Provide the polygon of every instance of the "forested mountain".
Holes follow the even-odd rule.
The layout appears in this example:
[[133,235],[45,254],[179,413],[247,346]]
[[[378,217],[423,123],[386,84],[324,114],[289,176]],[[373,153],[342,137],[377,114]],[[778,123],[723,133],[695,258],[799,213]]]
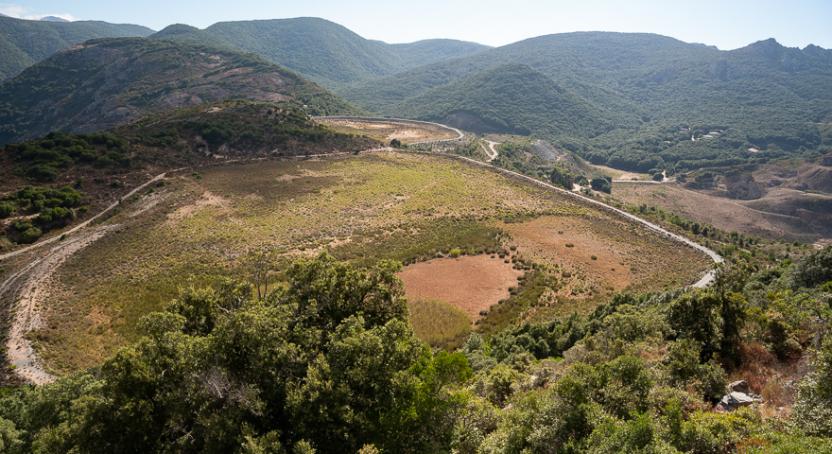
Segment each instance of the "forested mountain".
[[[745,153],[750,146],[774,153],[826,147],[817,124],[832,121],[832,51],[813,46],[802,49],[785,48],[773,40],[762,41],[734,51],[721,51],[713,47],[686,43],[659,35],[585,32],[538,37],[462,58],[418,68],[379,80],[356,84],[338,92],[361,106],[384,114],[403,115],[413,112],[424,118],[435,118],[444,112],[445,105],[424,104],[418,109],[413,108],[426,93],[444,86],[446,92],[463,80],[507,64],[523,64],[541,73],[599,108],[628,117],[614,131],[598,137],[583,133],[581,143],[572,143],[573,147],[599,162],[605,162],[616,153],[630,157],[617,161],[635,169],[645,156],[660,157],[665,161],[695,166],[748,157]],[[520,120],[507,111],[502,121],[557,141],[565,139],[544,127],[548,112],[539,109],[537,118]],[[690,137],[720,131],[719,143],[701,143],[702,151],[690,150]],[[597,130],[588,124],[576,129],[584,131]],[[684,129],[686,141],[676,137]],[[484,111],[490,107],[483,105],[477,108]]]
[[505,65],[490,70],[476,73],[468,77],[428,91],[403,103],[401,112],[404,116],[422,118],[447,123],[466,130],[478,132],[508,132],[525,135],[533,130],[552,134],[586,136],[598,135],[613,127],[614,122],[599,109],[573,93],[560,87],[543,74],[524,65]]
[[430,40],[407,44],[388,44],[383,42],[368,40],[340,25],[319,18],[295,18],[288,19],[230,22],[217,23],[203,30],[177,25],[159,32],[155,37],[196,42],[213,45],[223,44],[227,47],[255,53],[272,62],[284,66],[325,85],[332,86],[384,76],[422,65],[452,58],[470,55],[488,48],[478,44],[449,40]]
[[306,105],[310,114],[344,113],[352,110],[347,104],[325,90],[293,73],[263,60],[256,56],[175,42],[137,38],[117,38],[91,41],[56,55],[30,68],[14,79],[0,86],[0,144],[36,137],[56,130],[87,132],[104,129],[135,120],[149,113],[229,99],[244,99],[270,101],[296,100]]
[[62,50],[91,39],[113,37],[142,37],[150,35],[153,31],[145,27],[134,25],[125,25],[94,21],[63,22],[42,20],[38,21],[22,20],[0,15],[0,81],[15,76],[24,69]]

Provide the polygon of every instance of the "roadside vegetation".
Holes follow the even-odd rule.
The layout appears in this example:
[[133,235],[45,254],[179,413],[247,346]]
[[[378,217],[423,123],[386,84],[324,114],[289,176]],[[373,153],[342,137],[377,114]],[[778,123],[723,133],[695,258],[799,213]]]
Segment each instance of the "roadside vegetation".
[[0,225],[4,225],[4,229],[0,235],[0,243],[4,239],[19,244],[28,244],[34,242],[50,230],[64,227],[76,219],[79,214],[87,211],[84,202],[84,194],[70,187],[64,187],[57,189],[41,187],[25,187],[11,195],[0,199]]

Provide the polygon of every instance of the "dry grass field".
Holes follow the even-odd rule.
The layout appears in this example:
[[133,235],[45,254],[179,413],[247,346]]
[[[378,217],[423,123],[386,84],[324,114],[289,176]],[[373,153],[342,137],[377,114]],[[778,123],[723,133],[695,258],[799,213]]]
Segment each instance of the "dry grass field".
[[372,120],[364,121],[357,119],[330,119],[326,118],[316,120],[337,132],[364,136],[387,143],[394,139],[398,139],[404,144],[410,144],[428,141],[450,139],[456,138],[457,134],[453,131],[443,127],[422,123],[415,123],[404,121],[382,121]]
[[819,212],[814,206],[827,206],[832,204],[832,196],[821,194],[807,193],[787,188],[778,188],[770,190],[763,198],[748,201],[736,200],[684,188],[676,184],[649,185],[617,182],[613,190],[613,196],[626,203],[637,206],[643,204],[657,207],[703,224],[709,224],[725,231],[734,231],[762,237],[800,241],[814,241],[829,234],[829,213]]
[[[165,307],[183,287],[210,284],[229,274],[246,279],[252,255],[267,249],[275,251],[277,272],[293,259],[326,252],[365,266],[384,258],[428,268],[447,261],[427,261],[444,256],[480,256],[445,260],[465,264],[479,261],[499,265],[497,274],[483,274],[487,267],[445,270],[434,285],[490,286],[477,309],[487,311],[474,328],[489,331],[551,311],[587,310],[615,290],[652,290],[693,282],[708,265],[706,260],[687,248],[558,195],[455,160],[424,155],[380,152],[356,156],[300,161],[269,161],[212,168],[198,174],[178,175],[124,203],[118,214],[107,221],[110,233],[66,260],[43,290],[43,326],[30,336],[48,370],[60,374],[94,365],[124,343],[135,339],[137,322],[145,313]],[[471,310],[453,298],[426,294],[411,301],[412,324],[421,337],[436,345],[451,345],[464,337],[472,322],[460,323],[460,314],[471,317]],[[508,280],[520,281],[509,291]]]

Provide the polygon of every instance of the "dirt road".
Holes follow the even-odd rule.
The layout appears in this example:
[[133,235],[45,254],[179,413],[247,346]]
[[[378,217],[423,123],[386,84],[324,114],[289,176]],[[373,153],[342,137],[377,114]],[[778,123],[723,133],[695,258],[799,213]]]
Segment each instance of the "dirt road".
[[48,295],[49,282],[55,270],[71,256],[103,236],[109,231],[119,227],[114,225],[96,227],[60,243],[41,257],[33,261],[0,284],[0,295],[8,294],[17,295],[12,314],[12,321],[6,344],[8,361],[14,368],[15,375],[34,384],[44,384],[53,381],[54,377],[45,370],[38,360],[27,334],[41,327],[42,323],[41,310]]
[[492,141],[485,139],[482,140],[487,144],[482,146],[487,156],[486,162],[492,162],[498,157],[498,153],[495,147],[501,144],[500,143]]
[[409,143],[409,145],[421,145],[435,143],[451,142],[463,139],[466,135],[460,130],[453,127],[437,123],[425,121],[405,119],[396,118],[374,117],[348,116],[322,116],[313,118],[317,120],[339,120],[373,122],[397,122],[406,124],[425,125],[441,128],[456,134],[456,137],[440,139],[432,139]]

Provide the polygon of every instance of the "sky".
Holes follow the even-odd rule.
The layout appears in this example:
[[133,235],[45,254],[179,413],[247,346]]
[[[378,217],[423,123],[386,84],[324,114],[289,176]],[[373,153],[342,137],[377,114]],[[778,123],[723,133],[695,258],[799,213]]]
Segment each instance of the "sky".
[[307,16],[321,17],[341,24],[366,38],[395,43],[431,38],[452,38],[498,46],[541,35],[577,31],[651,32],[673,37],[686,41],[714,45],[724,50],[733,49],[771,37],[790,47],[804,47],[809,44],[815,44],[828,49],[832,48],[832,0],[698,0],[689,1],[635,0],[623,1],[601,0],[419,0],[406,2],[393,0],[233,0],[77,0],[69,1],[47,0],[0,1],[0,13],[15,17],[35,19],[49,14],[73,20],[104,20],[109,22],[141,24],[157,30],[174,23],[184,23],[203,28],[220,21],[285,18]]

